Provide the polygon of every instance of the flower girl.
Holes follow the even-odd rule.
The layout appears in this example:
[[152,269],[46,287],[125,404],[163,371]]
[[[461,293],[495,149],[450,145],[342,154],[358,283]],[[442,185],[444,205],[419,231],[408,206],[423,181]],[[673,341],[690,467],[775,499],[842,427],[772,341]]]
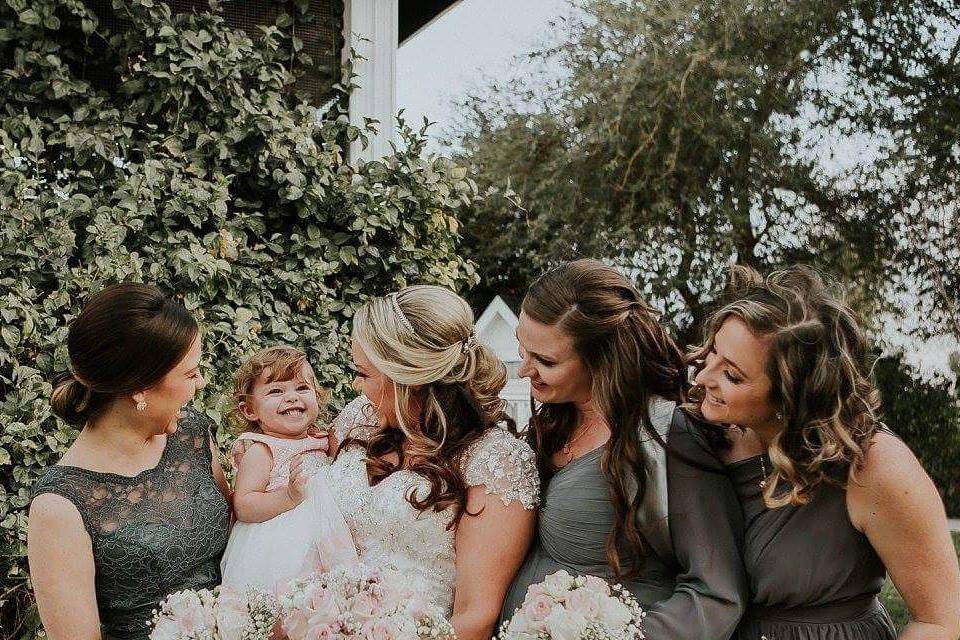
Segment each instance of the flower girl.
[[234,525],[221,565],[223,586],[239,590],[255,587],[281,592],[290,580],[313,573],[327,571],[338,565],[357,562],[356,551],[343,517],[317,471],[329,463],[327,434],[317,430],[316,423],[320,411],[317,387],[313,372],[302,351],[288,346],[276,346],[257,352],[236,373],[235,414],[246,430],[237,437],[233,452],[237,472],[233,506],[238,522]]

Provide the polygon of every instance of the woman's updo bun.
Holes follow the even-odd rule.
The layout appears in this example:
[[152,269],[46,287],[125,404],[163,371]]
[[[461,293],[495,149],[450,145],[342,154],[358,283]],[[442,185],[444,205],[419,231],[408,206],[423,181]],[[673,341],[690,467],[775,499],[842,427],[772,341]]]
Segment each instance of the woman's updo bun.
[[154,286],[138,283],[120,283],[108,287],[90,298],[79,315],[70,324],[67,341],[72,370],[61,376],[54,385],[51,401],[53,412],[69,424],[81,425],[98,415],[112,400],[121,395],[135,393],[157,384],[186,354],[198,333],[197,323],[183,307]]
[[92,392],[71,374],[62,375],[52,391],[51,404],[53,412],[69,424],[79,425],[85,422],[93,407],[102,399],[98,393],[95,399]]
[[[395,389],[394,410],[398,423],[395,429],[380,429],[367,443],[372,459],[392,451],[412,461],[408,468],[426,477],[432,486],[426,496],[410,496],[409,501],[417,509],[443,509],[454,505],[456,513],[448,526],[453,527],[466,510],[466,487],[461,463],[470,446],[498,423],[502,423],[515,433],[515,424],[505,411],[505,402],[498,395],[506,383],[506,369],[491,349],[479,342],[474,330],[474,314],[465,300],[448,288],[418,284],[389,295],[371,299],[355,313],[352,337],[377,370],[391,380]],[[374,460],[368,464],[373,480],[377,482],[395,469],[392,464]]]

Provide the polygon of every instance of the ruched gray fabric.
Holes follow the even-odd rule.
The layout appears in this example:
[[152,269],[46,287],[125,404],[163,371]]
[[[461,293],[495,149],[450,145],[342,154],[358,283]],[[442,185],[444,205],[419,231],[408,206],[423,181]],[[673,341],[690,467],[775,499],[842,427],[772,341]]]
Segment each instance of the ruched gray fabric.
[[809,503],[768,509],[763,501],[760,481],[771,466],[768,458],[757,456],[729,465],[728,469],[741,502],[746,520],[745,544],[743,553],[751,588],[751,603],[738,631],[737,638],[755,640],[764,637],[780,640],[893,640],[896,636],[891,620],[877,598],[885,577],[885,568],[866,537],[852,526],[847,510],[845,489],[826,485],[819,487]]
[[[747,599],[745,575],[739,550],[742,539],[742,516],[732,486],[698,426],[679,410],[675,411],[667,438],[668,445],[680,455],[667,455],[668,515],[672,552],[667,558],[658,554],[645,541],[643,570],[637,579],[621,582],[638,600],[648,613],[643,626],[647,637],[661,639],[728,640],[739,620]],[[616,515],[600,465],[604,450],[603,446],[575,460],[557,472],[544,488],[534,543],[506,597],[502,618],[507,620],[522,603],[529,586],[562,569],[576,575],[611,577],[606,555],[606,541]]]

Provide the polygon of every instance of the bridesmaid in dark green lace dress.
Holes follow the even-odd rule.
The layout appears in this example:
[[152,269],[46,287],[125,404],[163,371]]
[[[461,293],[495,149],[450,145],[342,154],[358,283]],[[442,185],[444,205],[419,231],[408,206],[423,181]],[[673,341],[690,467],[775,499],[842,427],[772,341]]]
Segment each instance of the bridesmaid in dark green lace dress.
[[692,356],[697,370],[695,396],[704,419],[726,425],[732,446],[725,455],[747,521],[743,554],[751,589],[751,602],[735,637],[746,640],[891,640],[896,636],[891,620],[877,598],[887,571],[903,596],[913,616],[900,637],[916,640],[954,640],[960,633],[960,571],[948,532],[944,509],[934,486],[910,450],[879,422],[879,397],[867,374],[865,338],[856,318],[811,269],[795,267],[762,278],[750,269],[734,268],[731,300],[708,321],[705,344]]
[[54,389],[53,410],[66,420],[83,428],[58,465],[51,466],[34,487],[30,513],[28,543],[31,575],[45,632],[50,640],[140,640],[149,637],[148,621],[160,600],[177,590],[211,588],[220,583],[219,562],[226,544],[229,526],[228,490],[213,449],[209,419],[186,406],[205,382],[199,371],[200,339],[194,318],[152,286],[121,283],[94,296],[70,327],[68,342],[72,373]]

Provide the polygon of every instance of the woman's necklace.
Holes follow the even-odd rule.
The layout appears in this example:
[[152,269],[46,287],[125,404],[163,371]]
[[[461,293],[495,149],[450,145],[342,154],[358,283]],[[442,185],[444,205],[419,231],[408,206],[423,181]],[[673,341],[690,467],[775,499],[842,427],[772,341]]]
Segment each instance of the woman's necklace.
[[759,487],[764,490],[767,485],[767,474],[764,461],[765,454],[761,453],[760,457],[761,473],[761,479],[759,482]]
[[573,445],[583,437],[587,432],[591,430],[595,423],[587,422],[585,421],[580,427],[578,431],[562,446],[561,450],[564,455],[568,458],[567,463],[571,462],[575,457],[572,451]]

